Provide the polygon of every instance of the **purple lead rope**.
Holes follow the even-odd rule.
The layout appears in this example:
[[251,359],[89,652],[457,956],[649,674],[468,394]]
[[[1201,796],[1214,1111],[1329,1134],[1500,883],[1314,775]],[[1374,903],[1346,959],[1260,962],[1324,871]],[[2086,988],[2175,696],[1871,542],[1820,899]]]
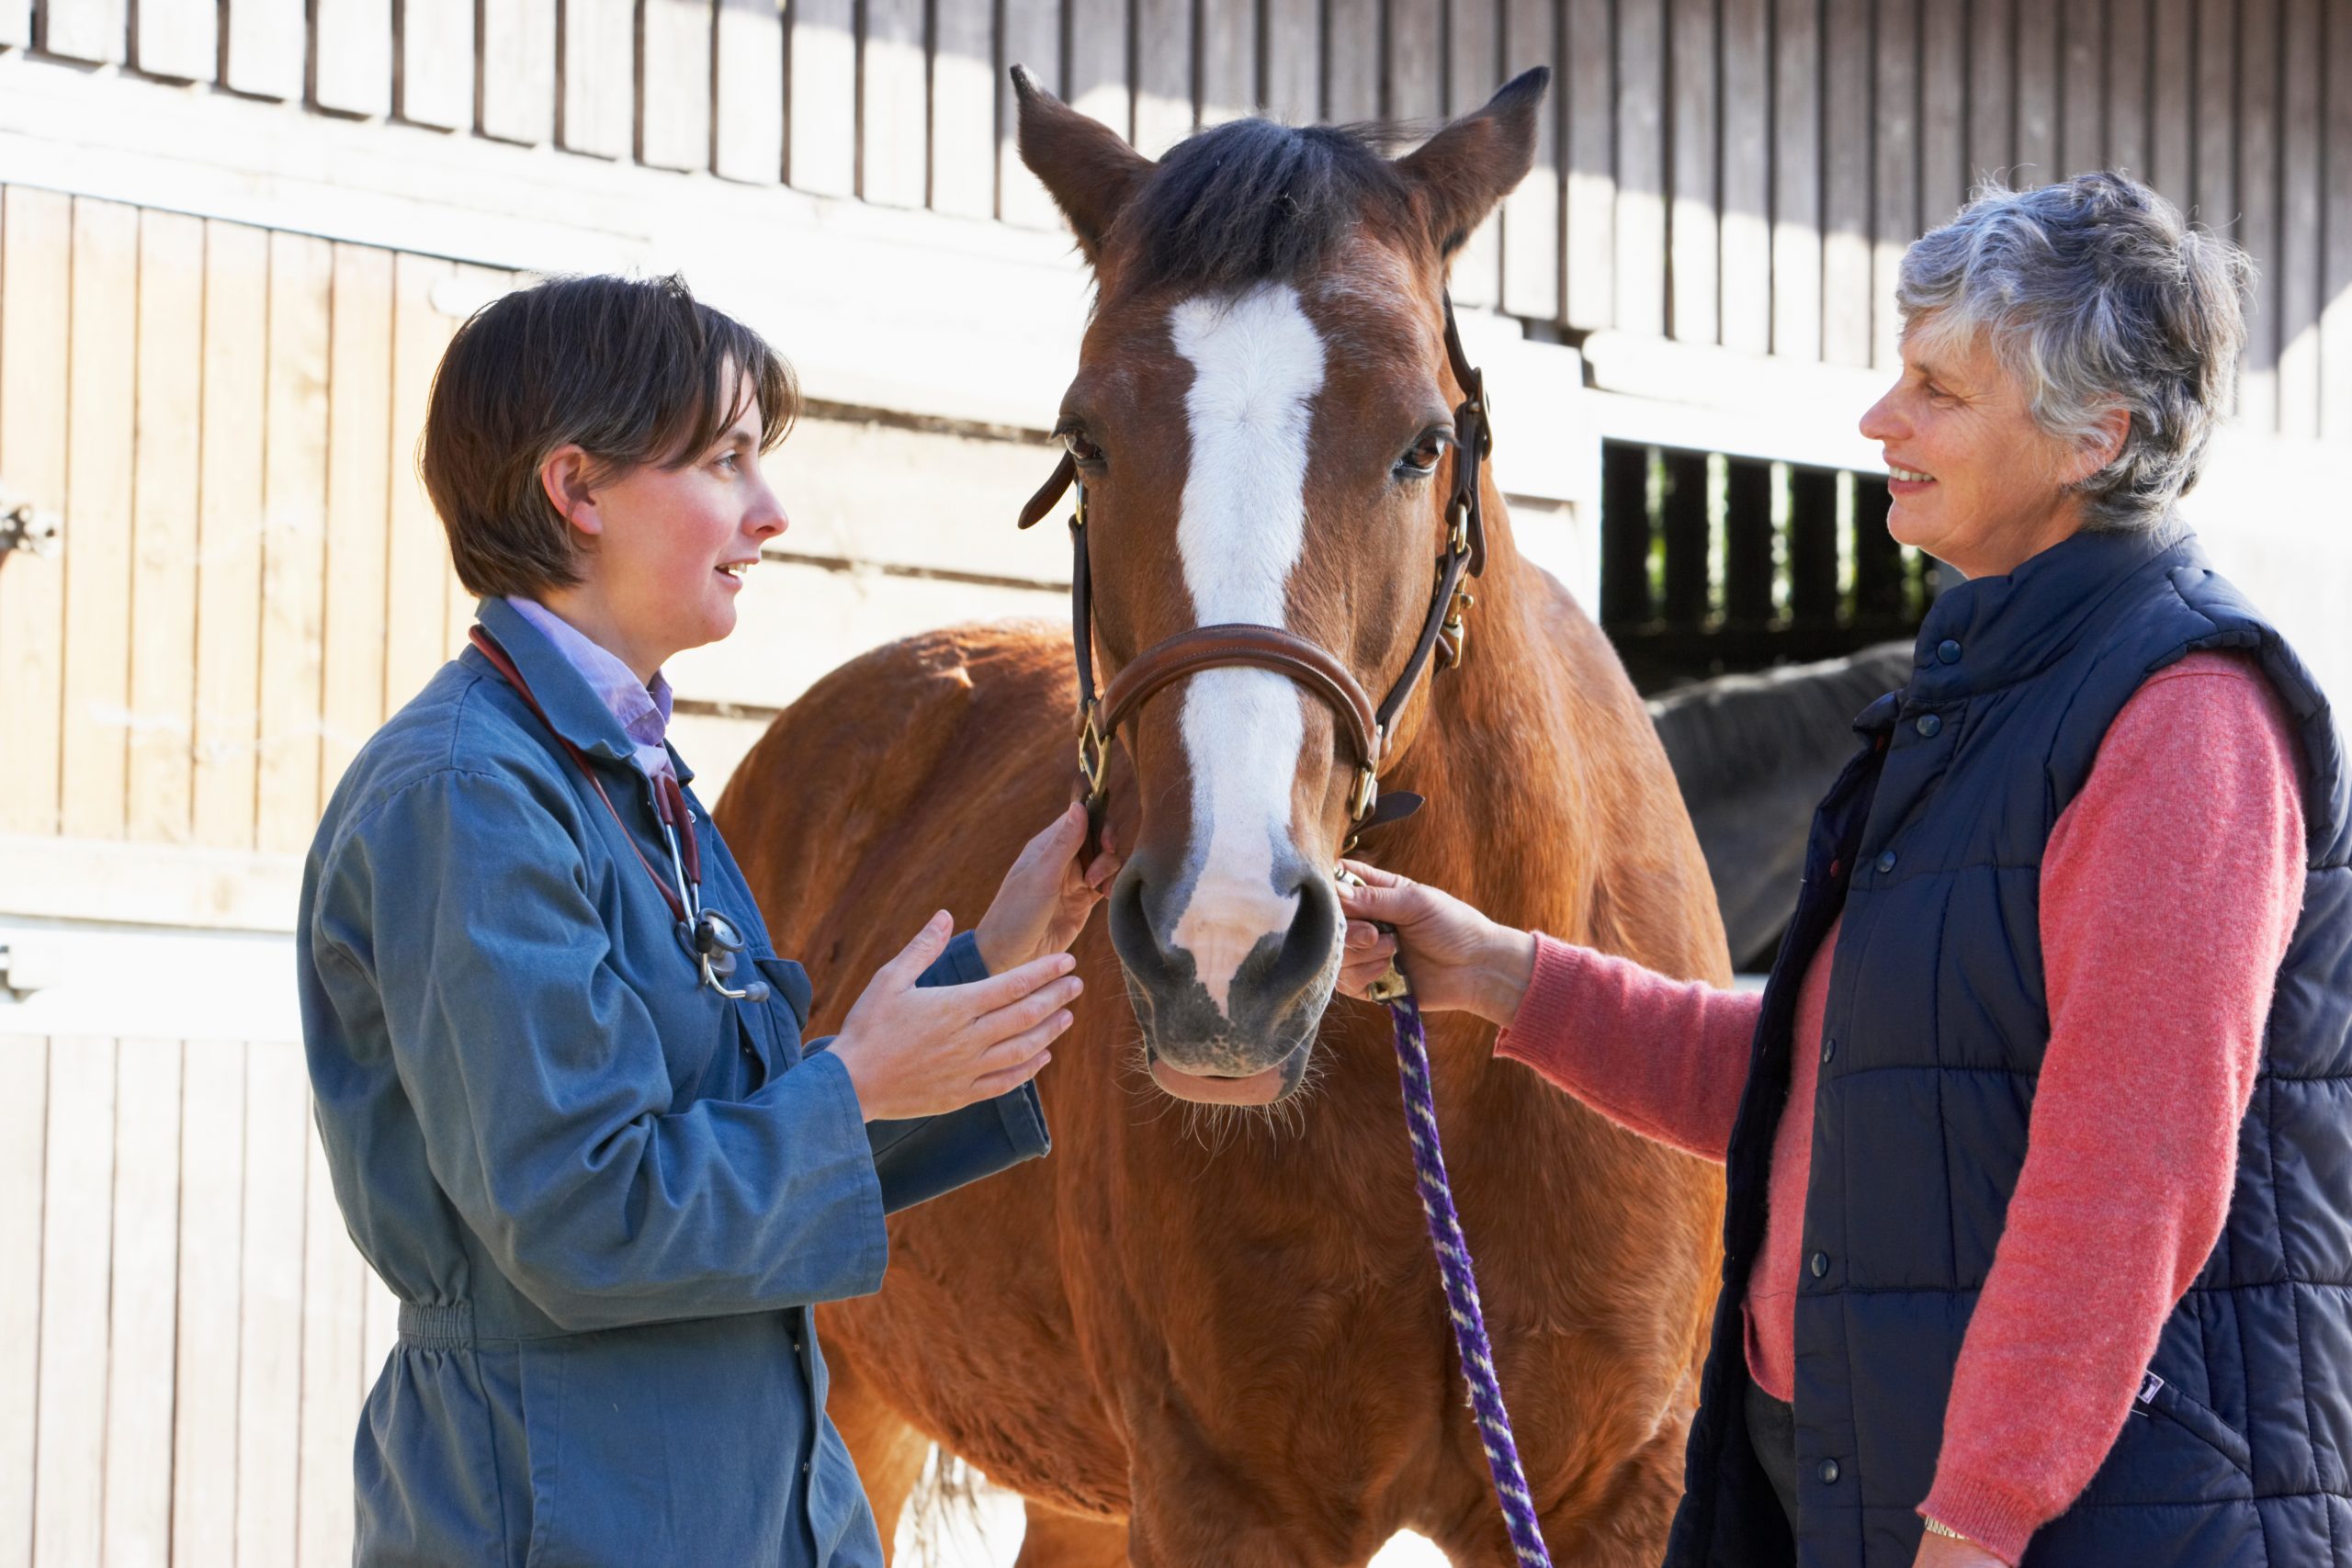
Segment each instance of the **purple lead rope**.
[[1417,1002],[1408,992],[1390,1002],[1402,1089],[1421,1202],[1441,1269],[1453,1336],[1469,1391],[1469,1401],[1518,1561],[1530,1568],[1551,1568],[1493,1362],[1470,1253],[1460,1226],[1442,1156],[1430,1081],[1426,1039]]

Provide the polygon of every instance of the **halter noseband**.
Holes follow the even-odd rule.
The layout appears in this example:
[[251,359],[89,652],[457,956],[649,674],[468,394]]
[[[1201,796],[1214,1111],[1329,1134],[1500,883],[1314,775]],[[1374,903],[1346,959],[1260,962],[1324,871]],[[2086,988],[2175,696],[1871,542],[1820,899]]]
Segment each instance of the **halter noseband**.
[[1444,299],[1444,340],[1451,369],[1466,395],[1454,412],[1454,469],[1446,511],[1447,546],[1436,564],[1436,584],[1414,650],[1386,695],[1375,705],[1354,673],[1331,652],[1283,628],[1243,622],[1193,627],[1154,643],[1120,670],[1098,695],[1093,669],[1086,493],[1072,457],[1065,453],[1052,475],[1023,509],[1018,526],[1032,527],[1074,485],[1072,589],[1073,638],[1078,677],[1078,751],[1090,819],[1098,831],[1108,794],[1108,755],[1111,739],[1148,697],[1173,682],[1204,669],[1247,665],[1280,673],[1320,698],[1339,719],[1358,767],[1350,796],[1351,844],[1366,829],[1409,815],[1422,799],[1403,791],[1383,800],[1377,782],[1396,717],[1432,663],[1451,669],[1464,657],[1466,629],[1463,615],[1475,601],[1462,579],[1481,575],[1486,561],[1480,474],[1493,444],[1482,373],[1466,359],[1449,297]]

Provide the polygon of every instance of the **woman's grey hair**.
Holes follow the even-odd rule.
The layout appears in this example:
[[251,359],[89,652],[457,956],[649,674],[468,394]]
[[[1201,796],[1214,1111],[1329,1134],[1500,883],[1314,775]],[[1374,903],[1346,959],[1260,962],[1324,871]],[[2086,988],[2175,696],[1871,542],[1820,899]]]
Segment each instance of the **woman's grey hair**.
[[1914,243],[1901,261],[1895,298],[1908,338],[1956,343],[1980,335],[2027,389],[2030,415],[2050,435],[2082,447],[2099,444],[2101,417],[2120,407],[2130,413],[2130,429],[2115,458],[2076,484],[2089,525],[2114,528],[2151,525],[2195,485],[2212,430],[2233,402],[2254,268],[2243,250],[2207,231],[2190,226],[2177,209],[2147,186],[2120,174],[2098,171],[2022,192],[1988,182],[1952,220]]

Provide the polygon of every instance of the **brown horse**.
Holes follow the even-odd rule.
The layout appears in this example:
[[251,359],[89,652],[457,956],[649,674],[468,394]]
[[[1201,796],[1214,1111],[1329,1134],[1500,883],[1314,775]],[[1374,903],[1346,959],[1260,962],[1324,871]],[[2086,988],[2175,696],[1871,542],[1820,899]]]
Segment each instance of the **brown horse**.
[[[826,1312],[834,1411],[888,1534],[933,1438],[1030,1499],[1023,1564],[1362,1564],[1401,1528],[1430,1536],[1459,1563],[1512,1561],[1471,1422],[1418,1203],[1385,1011],[1332,993],[1341,927],[1331,886],[1355,771],[1330,708],[1277,672],[1219,667],[1153,695],[1113,749],[1112,825],[1130,858],[1078,953],[1090,987],[1043,1083],[1055,1155],[897,1216],[884,1291]],[[1096,644],[1106,674],[1176,631],[1217,621],[1274,625],[1330,650],[1375,694],[1405,668],[1431,595],[1460,387],[1442,343],[1447,256],[1529,168],[1545,73],[1532,73],[1395,162],[1351,132],[1242,121],[1201,133],[1155,164],[1021,78],[1021,150],[1072,221],[1100,288],[1060,428],[1089,500]],[[1713,1263],[1721,1178],[1706,1166],[1633,1136],[1492,1055],[1493,1031],[1454,1015],[1430,1030],[1443,1135],[1533,1494],[1560,1561],[1627,1566],[1657,1561],[1674,1503]],[[1427,795],[1429,810],[1368,834],[1361,853],[1516,922],[1720,984],[1729,970],[1704,867],[1652,727],[1606,642],[1555,581],[1520,558],[1489,476],[1486,558],[1465,662],[1418,688],[1385,741],[1383,786]],[[1025,834],[1069,797],[1072,646],[1057,629],[976,626],[905,640],[844,665],[784,714],[736,775],[718,811],[786,952],[803,954],[835,1011],[933,907],[976,914]]]

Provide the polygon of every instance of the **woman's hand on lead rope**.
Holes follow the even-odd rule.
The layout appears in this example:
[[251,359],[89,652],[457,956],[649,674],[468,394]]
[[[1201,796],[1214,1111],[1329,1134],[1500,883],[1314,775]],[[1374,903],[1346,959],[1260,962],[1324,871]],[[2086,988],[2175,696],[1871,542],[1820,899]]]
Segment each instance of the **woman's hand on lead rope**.
[[1347,921],[1339,988],[1361,998],[1396,958],[1405,971],[1423,1010],[1470,1010],[1498,1025],[1507,1025],[1516,1012],[1532,973],[1535,950],[1532,935],[1495,922],[1469,905],[1437,889],[1356,862],[1342,861],[1342,869],[1362,879],[1363,886],[1340,884],[1339,897]]
[[831,1050],[848,1071],[865,1121],[896,1120],[942,1114],[1005,1093],[1035,1076],[1050,1059],[1048,1044],[1072,1023],[1068,1007],[1083,989],[1069,955],[1056,952],[973,984],[919,987],[916,981],[945,948],[954,931],[950,916],[943,910],[896,956],[877,972],[851,1010]]
[[1122,865],[1107,824],[1102,831],[1101,853],[1082,867],[1079,860],[1087,829],[1084,806],[1075,801],[1063,814],[1030,840],[1016,858],[974,933],[982,961],[995,974],[1048,954],[1068,950]]

